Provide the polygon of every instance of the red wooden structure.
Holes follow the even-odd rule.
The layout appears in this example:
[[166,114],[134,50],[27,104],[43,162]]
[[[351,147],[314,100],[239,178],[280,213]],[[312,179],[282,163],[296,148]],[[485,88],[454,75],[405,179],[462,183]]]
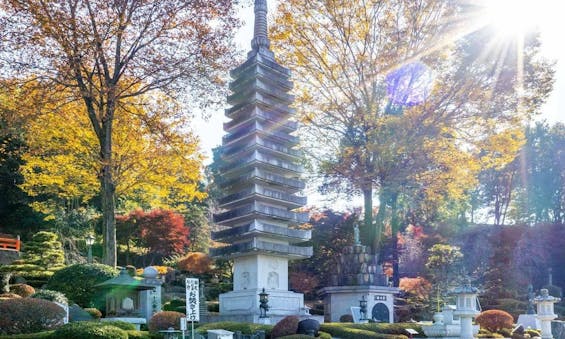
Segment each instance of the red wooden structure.
[[21,243],[20,238],[19,236],[14,237],[10,235],[2,234],[0,234],[0,250],[9,251],[15,251],[19,252],[21,247]]

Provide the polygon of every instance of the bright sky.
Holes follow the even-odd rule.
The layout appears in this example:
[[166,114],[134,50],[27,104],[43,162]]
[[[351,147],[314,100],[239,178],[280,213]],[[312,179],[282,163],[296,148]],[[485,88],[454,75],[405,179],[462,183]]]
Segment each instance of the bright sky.
[[[499,18],[501,29],[512,29],[516,25],[524,25],[524,21],[532,21],[541,28],[543,52],[546,57],[557,62],[556,67],[556,80],[553,91],[543,109],[541,118],[553,122],[560,121],[565,123],[565,45],[562,41],[565,30],[565,23],[562,19],[561,0],[487,0],[489,5],[494,3],[493,14],[495,18]],[[201,149],[208,158],[204,163],[209,164],[212,160],[212,148],[221,145],[221,139],[224,134],[222,123],[227,120],[224,116],[223,109],[212,115],[207,121],[197,118],[194,125],[194,130],[201,138]],[[253,5],[250,5],[240,11],[240,16],[244,22],[244,25],[237,34],[237,42],[242,53],[247,53],[251,47],[251,40],[253,36]],[[317,193],[315,188],[307,188],[306,194],[310,203],[323,200]],[[276,7],[277,0],[268,1],[269,13],[273,13]],[[352,206],[360,206],[362,200],[352,202]],[[514,8],[515,12],[509,13],[508,8]]]

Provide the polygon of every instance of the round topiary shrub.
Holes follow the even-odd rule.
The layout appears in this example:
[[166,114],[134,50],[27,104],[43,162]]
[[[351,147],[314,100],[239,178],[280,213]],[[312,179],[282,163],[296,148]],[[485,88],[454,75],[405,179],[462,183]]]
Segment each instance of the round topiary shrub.
[[341,316],[340,315],[339,322],[344,323],[351,323],[353,322],[353,318],[351,314],[345,314]]
[[176,312],[185,310],[186,308],[186,303],[184,299],[173,299],[163,305],[163,310],[166,311],[176,311]]
[[273,328],[271,332],[271,338],[277,338],[286,336],[296,334],[298,329],[299,319],[297,316],[286,316],[276,324]]
[[61,339],[77,339],[90,338],[94,339],[98,338],[105,339],[127,339],[128,335],[127,331],[107,323],[101,322],[86,322],[82,321],[80,322],[74,322],[66,324],[55,331],[51,337]]
[[63,293],[56,291],[44,289],[42,289],[37,291],[30,297],[32,298],[41,299],[59,303],[61,304],[68,305],[68,300]]
[[63,320],[66,315],[65,311],[59,306],[52,302],[46,300],[29,298],[22,298],[18,299],[0,300],[0,334],[6,335],[32,333],[55,329],[63,324]]
[[95,308],[85,308],[84,310],[88,313],[95,319],[97,320],[101,318],[102,316],[102,315],[101,311]]
[[164,311],[154,314],[150,321],[149,320],[148,328],[150,332],[157,332],[161,330],[166,330],[169,328],[180,329],[180,319],[186,316],[182,313],[173,311]]
[[34,294],[35,293],[35,289],[31,286],[26,284],[15,284],[10,286],[10,293],[14,293],[19,295],[22,297],[28,297]]
[[488,310],[483,312],[476,317],[476,321],[480,326],[482,328],[486,329],[491,332],[497,332],[502,329],[509,328],[513,328],[513,317],[508,313],[504,311],[500,310]]
[[115,277],[119,274],[118,270],[110,266],[101,264],[76,264],[67,267],[56,272],[48,281],[47,288],[53,290],[61,292],[70,300],[82,307],[95,307],[99,309],[104,307],[105,303],[102,291],[93,287],[96,285]]

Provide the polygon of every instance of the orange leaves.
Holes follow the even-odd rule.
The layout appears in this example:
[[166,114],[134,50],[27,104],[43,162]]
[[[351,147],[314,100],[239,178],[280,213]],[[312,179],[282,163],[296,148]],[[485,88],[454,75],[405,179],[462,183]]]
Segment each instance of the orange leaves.
[[190,273],[197,274],[209,273],[212,269],[212,260],[207,254],[199,252],[190,252],[184,257],[178,261],[177,266],[179,270],[186,271]]

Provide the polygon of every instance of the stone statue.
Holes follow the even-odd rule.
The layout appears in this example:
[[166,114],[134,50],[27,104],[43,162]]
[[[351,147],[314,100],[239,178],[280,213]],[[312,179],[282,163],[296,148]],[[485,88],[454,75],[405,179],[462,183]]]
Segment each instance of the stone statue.
[[360,245],[360,239],[358,223],[355,223],[354,228],[354,244],[356,245]]

